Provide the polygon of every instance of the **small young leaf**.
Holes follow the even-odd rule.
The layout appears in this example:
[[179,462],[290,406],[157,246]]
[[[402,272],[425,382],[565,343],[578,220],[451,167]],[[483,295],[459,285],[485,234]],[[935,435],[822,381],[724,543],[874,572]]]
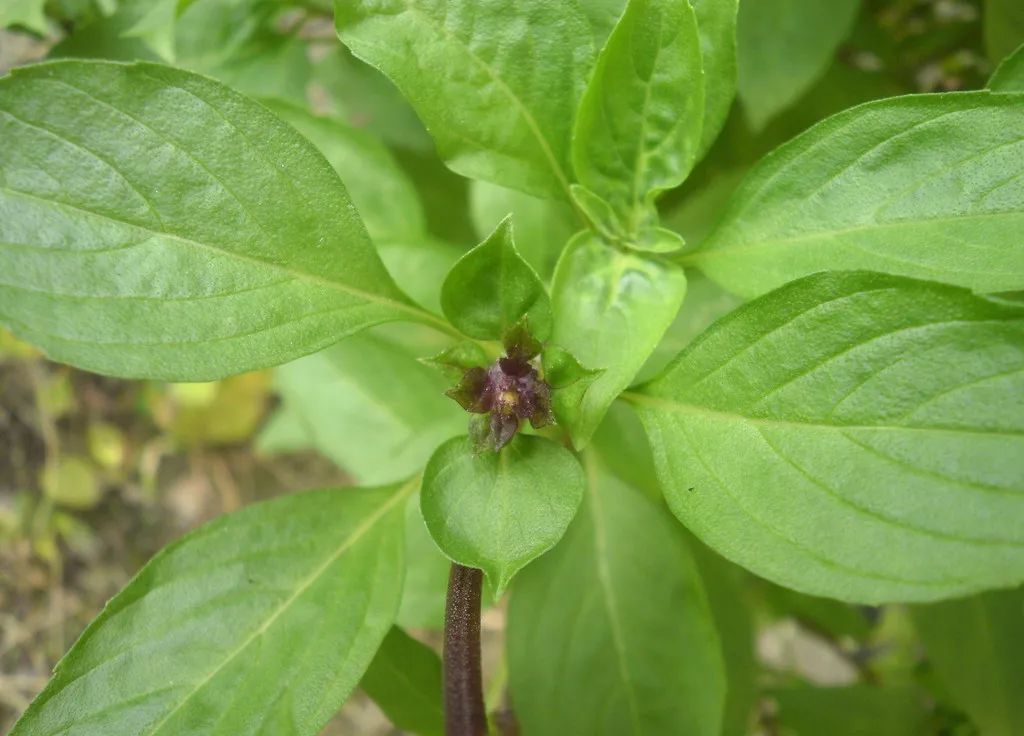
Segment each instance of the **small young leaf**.
[[508,633],[510,692],[523,733],[538,736],[564,736],[568,734],[625,734],[671,736],[720,736],[726,684],[719,642],[697,568],[670,517],[660,508],[593,465],[587,469],[591,479],[582,508],[560,544],[516,579],[510,600]]
[[413,638],[399,628],[393,627],[384,639],[372,662],[364,675],[360,685],[388,717],[394,726],[406,732],[427,736],[444,736],[444,713],[441,700],[443,689],[441,659],[431,648]]
[[373,324],[396,319],[433,320],[401,294],[383,267],[335,172],[311,144],[260,105],[207,78],[159,65],[69,61],[20,68],[0,81],[0,303],[0,320],[60,361],[111,375],[202,381],[284,362],[320,349]]
[[987,88],[996,92],[1024,92],[1024,43],[1016,49],[1016,50],[1002,61],[988,82]]
[[428,3],[399,0],[335,0],[335,21],[339,37],[358,57],[383,71],[410,101],[435,138],[439,152],[455,172],[540,196],[568,197],[570,139],[575,109],[594,57],[594,48],[586,19],[577,3],[546,0],[434,0]]
[[637,232],[650,207],[654,194],[681,184],[695,162],[701,140],[704,111],[704,86],[700,40],[695,13],[687,0],[631,0],[600,55],[578,110],[573,137],[573,166],[580,183],[610,203],[631,236]]
[[317,733],[358,683],[394,619],[402,586],[402,503],[416,486],[408,484],[374,489],[343,489],[293,494],[222,517],[161,551],[106,607],[57,666],[53,678],[16,725],[11,736],[40,736],[57,732],[114,736],[176,736],[187,733],[272,733],[310,735]]
[[900,97],[868,103],[831,117],[777,150],[750,173],[719,225],[699,250],[680,260],[695,265],[730,291],[750,297],[802,276],[824,270],[865,269],[941,281],[982,291],[1024,289],[1024,195],[1019,162],[1024,149],[1024,95],[973,92]]
[[459,564],[482,569],[499,596],[516,572],[557,543],[574,516],[582,498],[585,482],[582,469],[574,456],[562,446],[541,437],[518,435],[500,452],[476,453],[469,438],[456,438],[441,446],[427,464],[421,495],[421,508],[429,531],[444,553]]
[[682,268],[666,262],[613,249],[589,234],[582,234],[567,248],[556,270],[552,298],[555,319],[551,342],[571,351],[585,367],[604,370],[587,388],[582,397],[572,395],[572,391],[556,392],[553,398],[556,416],[569,430],[577,449],[585,446],[612,401],[626,388],[660,340],[678,312],[686,290],[686,281]]
[[738,94],[754,130],[760,130],[776,115],[798,99],[828,68],[840,43],[848,34],[857,16],[860,0],[756,0],[740,3],[737,25]]
[[531,333],[538,339],[545,339],[551,330],[551,308],[545,288],[534,270],[520,256],[513,242],[511,220],[507,217],[489,237],[461,258],[452,268],[442,285],[441,306],[448,319],[467,336],[487,340],[499,340],[525,316],[528,321]]
[[483,367],[492,361],[481,345],[476,342],[462,341],[433,356],[419,359],[421,363],[439,370],[449,378],[460,379],[466,372],[475,367]]
[[929,660],[948,690],[953,701],[968,713],[981,733],[987,736],[1013,736],[1024,732],[1024,631],[1024,589],[994,591],[967,598],[912,608],[913,620],[928,654]]
[[487,237],[508,214],[512,213],[516,234],[517,248],[525,260],[533,267],[545,282],[549,280],[561,252],[572,235],[581,228],[576,214],[568,204],[559,200],[541,199],[517,191],[481,181],[472,181],[470,188],[470,206],[474,229],[479,239]]
[[406,478],[421,469],[436,447],[442,442],[465,431],[465,417],[444,395],[446,380],[434,370],[417,362],[409,348],[382,335],[364,334],[346,339],[328,349],[277,368],[276,381],[286,406],[300,414],[313,437],[315,447],[362,484],[378,484]]
[[803,279],[748,304],[712,326],[653,381],[630,393],[651,440],[661,485],[672,510],[702,540],[728,558],[769,579],[799,591],[863,603],[936,599],[1024,581],[1024,316],[1024,309],[977,297],[962,289],[881,274],[824,273]]
[[589,369],[582,366],[570,352],[556,345],[549,345],[544,349],[542,360],[545,381],[554,389],[563,389],[579,382],[594,378],[602,372],[601,370]]

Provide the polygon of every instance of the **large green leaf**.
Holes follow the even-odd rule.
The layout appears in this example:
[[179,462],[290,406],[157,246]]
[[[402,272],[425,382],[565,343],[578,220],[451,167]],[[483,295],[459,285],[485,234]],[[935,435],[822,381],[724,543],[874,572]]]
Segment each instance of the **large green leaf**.
[[368,131],[357,129],[335,118],[315,116],[298,106],[277,101],[264,101],[265,105],[305,136],[320,150],[342,179],[370,235],[376,241],[422,238],[426,230],[425,217],[415,187],[384,144]]
[[383,71],[409,99],[434,137],[441,155],[455,172],[539,195],[568,197],[570,140],[575,108],[595,54],[587,21],[577,3],[542,0],[336,0],[335,19],[340,39],[360,58]]
[[768,156],[741,185],[721,223],[702,248],[687,259],[731,291],[752,297],[803,275],[830,269],[866,269],[942,281],[987,292],[1024,288],[1024,186],[1019,160],[1024,153],[1024,95],[1002,95],[979,92],[904,97],[868,103],[831,117]]
[[404,345],[383,335],[368,334],[351,337],[326,350],[282,366],[277,371],[276,383],[287,407],[301,416],[312,437],[314,446],[362,484],[376,484],[404,479],[422,468],[436,447],[445,440],[465,431],[466,417],[456,404],[443,395],[448,383],[436,371],[416,361],[414,354]]
[[839,44],[848,34],[857,15],[861,0],[753,0],[740,3],[737,25],[738,92],[748,118],[755,129],[762,129],[768,121],[800,97],[828,68]]
[[560,422],[566,425],[578,449],[587,443],[614,399],[628,386],[674,320],[686,292],[686,279],[680,267],[659,260],[609,247],[593,236],[582,234],[569,245],[557,267],[552,288],[552,305],[554,316],[552,343],[570,351],[584,367],[604,370],[587,388],[581,399],[572,391],[555,392],[554,407]]
[[629,234],[635,234],[650,214],[651,198],[659,192],[680,185],[693,166],[700,146],[704,111],[704,87],[700,41],[696,17],[688,0],[631,0],[597,60],[596,67],[579,106],[573,138],[573,162],[578,181],[612,205]]
[[441,291],[441,307],[453,325],[470,337],[488,340],[500,340],[524,317],[528,319],[531,333],[539,339],[547,338],[551,328],[551,307],[547,292],[536,272],[520,255],[514,244],[511,217],[506,217],[485,240],[467,253],[454,265],[444,280]]
[[55,358],[90,370],[124,376],[200,381],[283,362],[325,347],[369,325],[400,318],[431,319],[398,291],[377,256],[337,174],[310,144],[261,106],[208,79],[159,65],[94,62],[57,62],[21,69],[0,81],[0,299],[0,320]]
[[1024,43],[1010,55],[1005,58],[993,74],[987,85],[990,90],[997,92],[1024,92]]
[[497,593],[502,592],[516,572],[557,543],[576,513],[585,485],[582,469],[572,453],[556,443],[537,436],[518,435],[499,452],[475,452],[472,442],[466,438],[455,438],[439,448],[428,464],[424,475],[420,506],[428,528],[440,548],[456,563],[482,569]]
[[575,734],[602,735],[719,736],[726,682],[719,643],[697,568],[669,517],[647,499],[590,464],[590,484],[581,511],[558,546],[519,576],[512,592],[507,633],[511,698],[524,733],[536,736]]
[[750,303],[714,325],[657,378],[626,397],[634,401],[650,437],[661,483],[672,510],[689,528],[720,553],[760,575],[800,591],[858,602],[934,599],[1024,581],[1024,313],[1024,309],[983,299],[958,288],[882,275],[844,272],[810,276]]
[[1024,732],[1024,589],[991,592],[968,598],[913,608],[913,620],[928,653],[930,661],[955,703],[964,708],[984,736],[1013,736]]
[[441,660],[434,651],[396,627],[388,633],[360,683],[361,687],[377,704],[398,729],[423,736],[444,736],[444,715],[441,699],[443,690]]
[[17,724],[11,736],[30,736],[61,733],[67,736],[136,736],[261,733],[313,736],[336,711],[359,680],[392,623],[400,599],[402,569],[402,502],[415,487],[414,483],[374,489],[342,489],[289,495],[218,519],[163,550],[107,606],[58,665],[51,681]]
[[700,37],[704,83],[704,116],[701,139],[700,153],[706,152],[717,137],[725,122],[736,92],[737,76],[737,47],[736,29],[739,0],[689,0],[696,14]]

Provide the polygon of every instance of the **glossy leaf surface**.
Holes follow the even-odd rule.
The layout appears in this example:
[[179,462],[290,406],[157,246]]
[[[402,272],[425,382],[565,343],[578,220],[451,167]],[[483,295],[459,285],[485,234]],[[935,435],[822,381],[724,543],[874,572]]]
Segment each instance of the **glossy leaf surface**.
[[679,185],[694,165],[701,140],[704,111],[704,87],[700,41],[696,17],[688,0],[631,0],[598,58],[596,66],[580,104],[573,137],[573,164],[579,182],[611,204],[631,235],[636,233],[649,209],[651,195]]
[[808,277],[750,303],[711,327],[657,378],[631,395],[650,437],[661,483],[672,510],[690,529],[718,552],[760,575],[800,591],[858,602],[936,599],[1024,581],[1024,321],[1024,309],[976,297],[963,289],[875,274],[833,273]]
[[986,292],[1024,288],[1024,179],[1020,174],[1020,160],[1024,150],[1024,95],[998,95],[980,92],[902,97],[865,104],[827,119],[764,159],[740,187],[722,221],[701,250],[688,260],[728,289],[746,297],[760,294],[801,276],[823,270],[866,269],[951,283]]
[[523,732],[539,736],[571,734],[717,736],[720,732],[725,691],[725,678],[718,639],[698,571],[670,518],[648,499],[594,467],[581,511],[560,544],[518,577],[512,592],[507,635],[511,694]]
[[428,529],[440,548],[453,560],[463,565],[482,569],[499,595],[516,572],[557,543],[575,515],[583,494],[585,480],[579,463],[567,449],[547,439],[519,434],[499,452],[475,453],[471,442],[466,438],[455,438],[438,449],[426,468],[421,495],[421,506]]
[[387,0],[337,0],[335,18],[339,36],[354,54],[384,72],[410,101],[434,137],[440,154],[454,171],[471,178],[477,178],[542,196],[567,196],[570,139],[577,102],[594,57],[594,48],[586,19],[577,3],[536,0]]
[[511,218],[506,218],[487,239],[463,256],[452,268],[442,285],[441,296],[442,309],[452,324],[469,337],[490,340],[501,340],[509,330],[523,318],[527,318],[531,334],[540,339],[546,338],[551,328],[551,307],[545,287],[534,270],[519,254],[513,241]]
[[204,380],[280,363],[320,349],[374,323],[422,316],[395,287],[376,254],[338,176],[312,146],[263,107],[206,78],[158,65],[58,61],[17,70],[0,82],[0,321],[59,361],[117,376]]
[[56,668],[53,679],[15,727],[12,736],[62,733],[71,736],[179,736],[251,733],[314,736],[358,683],[394,619],[402,586],[402,503],[413,486],[366,489],[345,489],[294,494],[222,517],[161,551],[106,607]]
[[552,289],[554,324],[551,342],[570,351],[585,368],[604,370],[580,397],[568,392],[554,394],[554,408],[560,422],[566,425],[577,448],[583,447],[596,429],[611,403],[630,383],[676,316],[686,291],[686,280],[681,267],[655,259],[614,249],[587,235],[582,235],[568,247],[557,268]]

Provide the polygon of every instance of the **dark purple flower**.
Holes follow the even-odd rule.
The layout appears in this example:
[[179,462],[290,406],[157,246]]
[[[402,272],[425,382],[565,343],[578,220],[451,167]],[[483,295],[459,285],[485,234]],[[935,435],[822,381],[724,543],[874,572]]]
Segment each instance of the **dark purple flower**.
[[540,353],[540,345],[522,326],[511,329],[505,340],[506,354],[487,367],[473,367],[466,371],[458,385],[446,393],[468,412],[486,416],[472,422],[470,434],[479,449],[499,450],[513,438],[523,420],[528,420],[535,429],[554,423],[550,402],[550,387],[540,376],[536,368],[530,361]]

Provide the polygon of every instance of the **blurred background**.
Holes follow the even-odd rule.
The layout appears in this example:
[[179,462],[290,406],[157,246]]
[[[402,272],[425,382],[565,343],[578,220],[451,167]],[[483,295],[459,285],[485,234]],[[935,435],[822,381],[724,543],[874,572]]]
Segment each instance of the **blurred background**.
[[[4,733],[45,683],[54,664],[106,602],[159,547],[216,515],[288,490],[373,481],[374,466],[407,456],[416,442],[457,431],[464,418],[451,406],[442,427],[425,428],[422,416],[382,416],[377,398],[408,390],[442,391],[432,374],[391,376],[386,367],[391,335],[384,330],[282,368],[204,384],[168,384],[107,379],[58,365],[0,328],[0,733]],[[417,117],[385,79],[347,54],[335,38],[327,0],[198,0],[178,4],[177,23],[160,23],[167,0],[0,0],[0,72],[51,55],[161,59],[217,77],[235,88],[265,100],[316,142],[339,169],[357,153],[395,171],[395,191],[352,193],[401,284],[401,269],[444,269],[512,209],[525,249],[541,274],[548,274],[571,227],[560,207],[454,176],[443,167]],[[826,116],[864,101],[898,94],[983,87],[996,61],[1024,38],[1023,1],[1009,0],[999,16],[976,0],[862,0],[817,64],[780,72],[773,88],[744,76],[753,73],[740,62],[740,98],[717,145],[684,187],[662,200],[664,220],[693,243],[700,240],[745,170],[764,153]],[[763,691],[758,714],[758,733],[972,734],[976,730],[958,710],[922,698],[910,684],[928,680],[928,665],[904,608],[863,609],[791,593],[745,575],[744,591],[752,605]],[[687,306],[651,366],[673,354],[713,319],[735,306],[736,299],[695,275]],[[356,696],[325,734],[397,734],[368,698]],[[424,612],[409,621],[418,635],[435,643],[446,566],[435,562],[424,578]],[[484,616],[489,679],[500,691],[503,612],[499,607]],[[740,39],[755,46],[767,25],[786,19],[762,19],[755,0],[741,4]],[[424,225],[415,238],[394,236],[411,205],[423,214]],[[861,714],[863,731],[821,720],[837,712]],[[805,685],[839,686],[825,702]],[[870,685],[883,680],[909,687],[873,691]],[[377,444],[376,428],[393,443]]]

